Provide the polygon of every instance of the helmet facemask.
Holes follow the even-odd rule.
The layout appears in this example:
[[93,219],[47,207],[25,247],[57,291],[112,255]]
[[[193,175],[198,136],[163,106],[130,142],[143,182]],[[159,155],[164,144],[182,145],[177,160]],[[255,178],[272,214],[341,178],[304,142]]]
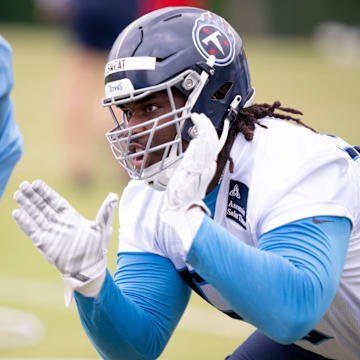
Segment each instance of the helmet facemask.
[[[143,180],[149,185],[158,190],[165,190],[169,179],[179,161],[184,155],[182,131],[183,133],[185,121],[190,118],[191,111],[207,81],[209,75],[204,71],[199,75],[195,70],[187,70],[170,80],[155,86],[129,91],[121,95],[104,97],[102,101],[103,106],[108,107],[116,127],[106,133],[113,154],[122,167],[126,169],[131,179]],[[154,93],[164,91],[167,95],[171,111],[137,125],[129,126],[130,115],[120,110],[126,104],[144,99]],[[161,144],[154,144],[154,139],[159,131],[171,127],[175,128],[175,137]],[[174,99],[174,88],[181,89],[188,94],[187,101],[183,107],[177,108]],[[153,164],[148,164],[149,154],[162,151],[161,160]],[[141,138],[146,138],[146,144],[141,148],[131,145]],[[190,137],[194,137],[195,129],[189,128]]]

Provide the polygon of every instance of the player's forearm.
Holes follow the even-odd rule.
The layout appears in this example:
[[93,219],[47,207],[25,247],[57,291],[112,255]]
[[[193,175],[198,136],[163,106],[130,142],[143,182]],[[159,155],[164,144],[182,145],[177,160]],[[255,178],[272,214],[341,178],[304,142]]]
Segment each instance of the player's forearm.
[[132,303],[128,301],[115,284],[109,273],[107,273],[101,292],[98,299],[84,296],[78,293],[75,294],[76,301],[81,321],[84,328],[89,338],[102,358],[107,360],[123,358],[126,359],[151,359],[156,357],[146,356],[136,349],[141,348],[141,341],[145,340],[133,335],[134,331],[138,330],[141,335],[141,329],[150,325],[139,310]]
[[114,281],[108,273],[97,301],[92,298],[87,298],[76,293],[76,299],[82,323],[89,337],[98,351],[104,359],[156,359],[163,350],[183,312],[189,297],[189,292],[169,261],[164,258],[149,254],[132,256],[128,254],[118,258],[118,268]]
[[[297,249],[297,243],[290,238],[264,245],[264,249],[254,248],[246,245],[207,218],[200,229],[188,254],[187,261],[203,278],[216,287],[228,303],[241,317],[253,324],[270,337],[279,342],[290,343],[302,337],[311,330],[324,314],[332,300],[339,280],[346,251],[347,239],[350,227],[346,219],[344,224],[338,224],[340,228],[337,246],[330,246],[326,241],[313,244],[307,248]],[[337,248],[340,243],[344,244],[343,248]]]

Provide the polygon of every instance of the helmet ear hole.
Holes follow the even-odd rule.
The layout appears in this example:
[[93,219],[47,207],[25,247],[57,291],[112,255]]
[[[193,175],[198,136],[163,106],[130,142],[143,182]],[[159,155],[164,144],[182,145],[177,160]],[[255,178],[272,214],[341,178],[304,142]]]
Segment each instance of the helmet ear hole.
[[226,96],[227,94],[230,90],[233,84],[232,82],[226,82],[218,88],[211,97],[212,100],[223,100]]

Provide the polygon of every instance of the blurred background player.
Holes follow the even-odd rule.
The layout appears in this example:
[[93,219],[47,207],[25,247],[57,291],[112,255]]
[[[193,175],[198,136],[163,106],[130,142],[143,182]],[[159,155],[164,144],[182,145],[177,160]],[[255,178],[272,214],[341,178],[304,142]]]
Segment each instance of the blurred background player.
[[[68,44],[58,76],[58,85],[54,103],[56,117],[58,122],[63,125],[61,137],[66,171],[71,180],[80,185],[86,185],[91,183],[95,171],[93,167],[99,157],[98,144],[103,141],[103,135],[104,131],[102,118],[104,113],[98,100],[101,96],[100,90],[103,82],[103,70],[107,54],[120,31],[136,18],[138,14],[140,0],[125,1],[115,0],[38,0],[37,5],[41,16],[46,19],[61,24],[67,32]],[[117,176],[122,180],[121,173],[117,171]]]
[[15,120],[12,101],[10,97],[10,93],[13,86],[12,53],[9,43],[0,35],[0,199],[2,196],[14,167],[21,157],[23,149],[23,141]]

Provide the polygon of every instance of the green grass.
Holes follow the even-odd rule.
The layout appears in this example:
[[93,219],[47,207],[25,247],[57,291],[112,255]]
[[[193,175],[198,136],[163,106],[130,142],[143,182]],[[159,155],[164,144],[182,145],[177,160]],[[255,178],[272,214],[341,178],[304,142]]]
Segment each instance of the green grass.
[[[50,184],[88,218],[93,218],[103,199],[109,191],[121,192],[124,184],[114,175],[112,161],[105,138],[99,148],[100,155],[94,161],[98,171],[93,185],[82,189],[72,184],[66,179],[59,137],[59,124],[56,119],[56,108],[62,105],[52,103],[55,84],[65,47],[60,33],[50,29],[45,29],[2,26],[2,34],[13,46],[15,85],[12,95],[15,105],[16,118],[24,137],[25,149],[24,156],[16,168],[1,202],[0,213],[2,227],[0,249],[0,276],[12,276],[24,279],[46,281],[55,286],[56,291],[45,291],[41,287],[21,285],[15,282],[12,288],[2,288],[0,292],[0,305],[29,311],[37,315],[46,325],[46,336],[39,343],[29,347],[14,349],[0,349],[0,358],[23,357],[98,357],[82,329],[76,311],[62,308],[62,282],[56,270],[47,263],[17,227],[11,216],[11,211],[16,206],[11,197],[21,181],[42,178]],[[258,102],[271,102],[279,99],[283,105],[300,109],[305,113],[304,121],[322,132],[336,134],[343,137],[351,143],[360,143],[359,134],[360,129],[358,112],[360,88],[360,68],[338,68],[320,56],[308,40],[288,38],[250,38],[244,41]],[[205,324],[203,332],[181,327],[176,331],[161,359],[175,359],[190,358],[221,359],[243,341],[249,330],[239,331],[237,336],[231,337],[209,334]],[[109,268],[114,271],[117,243],[116,230],[111,241]],[[216,312],[194,295],[189,306]],[[48,297],[48,304],[35,300]],[[215,321],[209,326],[216,329],[219,324]]]

